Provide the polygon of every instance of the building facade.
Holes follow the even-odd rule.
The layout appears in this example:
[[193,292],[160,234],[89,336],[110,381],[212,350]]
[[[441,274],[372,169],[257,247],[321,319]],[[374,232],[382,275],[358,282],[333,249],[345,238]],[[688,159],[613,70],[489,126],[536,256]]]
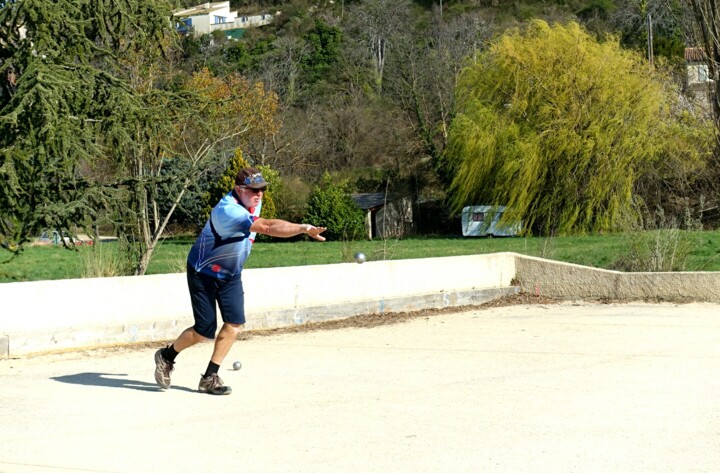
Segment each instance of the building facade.
[[172,13],[178,24],[178,30],[182,33],[198,36],[218,31],[228,32],[228,36],[233,36],[232,31],[262,26],[269,24],[273,21],[273,14],[262,14],[250,16],[237,15],[237,11],[231,11],[229,1],[224,2],[209,2],[186,9],[178,10]]

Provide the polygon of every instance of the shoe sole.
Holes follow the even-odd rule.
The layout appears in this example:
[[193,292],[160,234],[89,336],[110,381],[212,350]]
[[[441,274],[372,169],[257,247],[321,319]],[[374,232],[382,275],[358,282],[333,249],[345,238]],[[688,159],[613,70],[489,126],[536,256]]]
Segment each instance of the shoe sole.
[[228,386],[224,386],[223,388],[224,388],[222,392],[217,392],[210,390],[198,389],[198,392],[213,395],[228,395],[232,393],[232,389]]

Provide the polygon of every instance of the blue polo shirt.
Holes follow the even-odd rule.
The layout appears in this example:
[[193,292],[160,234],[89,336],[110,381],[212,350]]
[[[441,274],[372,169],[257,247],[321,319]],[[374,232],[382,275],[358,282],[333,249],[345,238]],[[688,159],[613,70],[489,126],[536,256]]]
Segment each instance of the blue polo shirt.
[[248,209],[243,206],[238,196],[233,191],[224,196],[212,210],[210,216],[203,229],[190,251],[188,257],[188,265],[193,267],[198,272],[224,280],[229,280],[239,275],[251,250],[256,234],[250,231],[251,224],[259,218],[262,203],[255,208]]

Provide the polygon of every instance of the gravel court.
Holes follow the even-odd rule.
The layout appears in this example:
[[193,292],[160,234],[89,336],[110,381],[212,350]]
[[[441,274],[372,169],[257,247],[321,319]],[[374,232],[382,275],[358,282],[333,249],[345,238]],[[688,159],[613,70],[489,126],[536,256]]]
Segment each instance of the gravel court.
[[[565,303],[498,307],[418,317],[397,325],[295,333],[237,341],[219,374],[234,391],[230,396],[216,397],[194,393],[212,347],[208,345],[195,346],[179,355],[171,390],[161,392],[152,379],[154,348],[104,350],[0,361],[0,472],[204,472],[250,470],[256,472],[643,472],[720,472],[720,304],[609,304]],[[236,358],[244,363],[240,372],[228,369]]]

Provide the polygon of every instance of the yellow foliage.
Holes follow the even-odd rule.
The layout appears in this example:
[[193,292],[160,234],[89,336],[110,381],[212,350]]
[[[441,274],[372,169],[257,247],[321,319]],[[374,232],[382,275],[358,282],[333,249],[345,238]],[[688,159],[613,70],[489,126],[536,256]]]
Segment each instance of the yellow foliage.
[[218,121],[217,125],[223,123],[228,126],[247,127],[248,131],[269,135],[277,132],[279,126],[275,120],[278,103],[277,95],[272,92],[266,91],[262,83],[252,83],[242,75],[235,73],[222,78],[216,77],[206,68],[195,73],[187,86],[189,90],[196,92],[202,99],[203,107],[201,111],[208,119]]
[[476,64],[466,68],[460,78],[457,93],[459,112],[452,123],[446,155],[456,174],[451,189],[453,207],[456,211],[468,204],[508,205],[507,220],[523,219],[528,227],[547,234],[610,230],[616,227],[620,214],[630,209],[634,182],[642,171],[653,164],[660,153],[669,149],[666,136],[671,98],[640,55],[621,48],[615,37],[599,43],[576,23],[550,25],[540,20],[531,23],[526,30],[510,30],[496,40]]

